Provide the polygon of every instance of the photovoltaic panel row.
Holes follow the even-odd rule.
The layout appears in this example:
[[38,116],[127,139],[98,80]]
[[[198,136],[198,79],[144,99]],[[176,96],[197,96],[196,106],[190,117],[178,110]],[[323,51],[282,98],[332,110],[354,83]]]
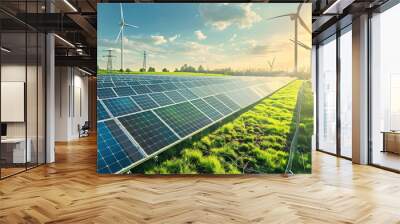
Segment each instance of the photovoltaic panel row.
[[158,107],[158,104],[151,98],[147,95],[134,95],[136,96],[131,96],[136,103],[144,110],[151,109]]
[[211,97],[204,98],[205,101],[221,113],[221,114],[226,115],[230,114],[232,111],[231,109],[221,102],[216,98],[213,96],[209,96]]
[[103,102],[112,114],[114,116],[121,116],[127,114],[133,113],[141,110],[140,109],[135,103],[134,103],[130,97],[119,97],[121,98],[104,99]]
[[196,99],[199,97],[196,95],[190,90],[186,88],[183,88],[185,89],[181,89],[177,91],[188,100]]
[[141,94],[150,93],[152,92],[147,86],[143,85],[138,85],[136,86],[131,86],[131,87],[136,93]]
[[136,94],[132,88],[128,86],[124,86],[126,87],[119,87],[113,88],[114,90],[117,94],[117,95],[121,97],[122,96],[127,96],[136,95]]
[[103,106],[100,102],[97,102],[97,118],[98,120],[102,120],[106,119],[110,117],[109,115]]
[[224,94],[220,94],[215,96],[217,98],[223,103],[227,106],[233,111],[239,110],[240,108],[240,106],[234,102],[228,97]]
[[179,139],[155,114],[151,111],[146,111],[139,113],[130,115],[118,118],[118,119],[125,128],[144,150],[148,155],[152,154],[157,151],[173,143]]
[[[126,167],[130,165],[135,161],[142,159],[143,157],[136,148],[134,148],[127,137],[116,124],[114,120],[108,120],[107,122],[98,122],[98,136],[97,140],[98,146],[98,154],[97,169],[99,173],[113,173],[117,172]],[[129,154],[125,152],[126,147],[130,150]]]
[[233,100],[234,98],[236,103],[237,102],[242,108],[246,107],[251,104],[257,101],[260,97],[250,88],[245,88],[247,89],[242,89],[240,90],[227,93]]
[[[118,125],[122,125],[126,131],[121,134],[129,133],[129,138],[133,138],[139,148],[138,152],[145,152],[143,158],[153,155],[166,147],[223,118],[263,98],[290,81],[290,78],[279,81],[260,78],[227,78],[201,77],[135,76],[114,76],[110,78],[99,78],[101,85],[105,84],[114,88],[101,88],[100,98],[111,113],[119,121]],[[98,107],[99,119],[109,119],[107,111],[100,105]],[[122,81],[128,86],[112,87],[122,85]],[[120,101],[125,95],[130,96]],[[139,160],[131,159],[133,163]],[[131,140],[130,145],[134,145]]]
[[164,106],[169,105],[175,103],[172,100],[163,93],[151,93],[150,95],[156,103],[157,102],[160,106]]
[[167,92],[164,92],[166,95],[176,103],[180,103],[181,102],[186,101],[186,100],[179,92],[175,91],[171,91]]
[[197,99],[190,102],[194,105],[201,111],[214,121],[216,121],[223,117],[223,115],[216,110],[204,101],[205,100],[199,99]]
[[100,99],[110,98],[115,97],[117,96],[113,90],[112,88],[99,88],[101,89],[97,89],[97,97]]
[[182,138],[204,127],[212,122],[212,121],[191,104],[188,101],[183,103],[177,104],[166,107],[160,108],[155,110],[155,113],[163,120]]

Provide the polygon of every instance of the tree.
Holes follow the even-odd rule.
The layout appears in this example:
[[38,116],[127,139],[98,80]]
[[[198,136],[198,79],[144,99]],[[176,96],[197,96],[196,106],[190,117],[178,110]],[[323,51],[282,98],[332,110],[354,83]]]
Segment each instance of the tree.
[[139,68],[141,69],[138,71],[142,72],[146,72],[147,71],[143,68]]
[[123,72],[123,69],[120,69],[119,72]]
[[174,72],[179,72],[179,69],[177,68],[175,68]]
[[165,68],[164,69],[163,67],[162,72],[169,72],[169,70]]
[[201,65],[200,65],[197,70],[199,73],[205,73],[205,70],[203,66]]
[[148,70],[148,72],[155,72],[156,71],[154,67],[149,67]]
[[132,71],[128,68],[124,71],[129,72],[130,72]]

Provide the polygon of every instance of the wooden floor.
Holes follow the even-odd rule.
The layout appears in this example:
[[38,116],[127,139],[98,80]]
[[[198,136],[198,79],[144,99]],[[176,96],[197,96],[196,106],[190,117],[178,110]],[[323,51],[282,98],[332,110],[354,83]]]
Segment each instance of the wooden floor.
[[87,138],[81,141],[57,145],[57,163],[37,168],[0,181],[0,223],[167,223],[375,223],[400,223],[400,175],[372,167],[353,165],[348,161],[324,154],[315,152],[313,156],[313,175],[299,175],[289,178],[273,175],[213,177],[207,176],[178,177],[130,176],[100,176],[95,173],[96,147],[95,138]]

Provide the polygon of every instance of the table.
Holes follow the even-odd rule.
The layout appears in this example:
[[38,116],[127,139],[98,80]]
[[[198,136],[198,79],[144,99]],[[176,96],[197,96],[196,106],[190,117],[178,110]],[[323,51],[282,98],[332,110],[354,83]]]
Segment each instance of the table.
[[[31,162],[31,145],[32,143],[30,138],[24,139],[26,138],[4,138],[6,139],[1,139],[1,147],[2,153],[1,151],[2,159],[6,159],[6,163],[12,163],[17,164],[22,163]],[[25,148],[26,142],[28,143],[25,151]]]

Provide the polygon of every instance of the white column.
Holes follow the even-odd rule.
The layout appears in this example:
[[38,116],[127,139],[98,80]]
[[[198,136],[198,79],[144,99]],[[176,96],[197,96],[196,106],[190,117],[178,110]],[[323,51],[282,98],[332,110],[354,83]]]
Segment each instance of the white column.
[[352,103],[352,159],[354,163],[361,164],[368,164],[368,15],[361,15],[360,17],[353,19],[352,30],[352,71],[353,75],[352,84],[352,94],[353,96]]
[[47,145],[46,152],[46,163],[51,163],[55,161],[55,147],[54,143],[55,125],[55,52],[54,47],[55,49],[54,34],[47,34],[46,41],[47,48],[46,57],[47,68],[46,73],[46,86],[47,84],[46,95],[47,99],[46,106],[47,104],[46,111],[46,141]]

